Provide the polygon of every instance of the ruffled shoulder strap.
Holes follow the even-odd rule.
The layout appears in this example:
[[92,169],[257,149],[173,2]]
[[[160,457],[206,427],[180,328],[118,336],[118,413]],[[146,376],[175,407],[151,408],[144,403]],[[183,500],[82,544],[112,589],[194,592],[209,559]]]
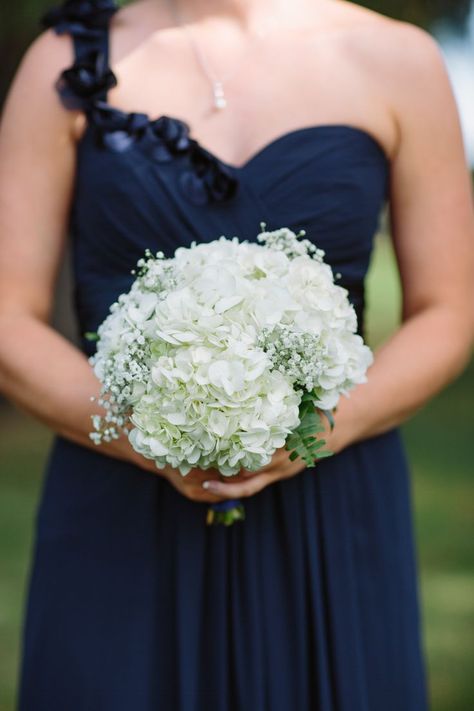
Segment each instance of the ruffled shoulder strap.
[[109,66],[109,27],[111,18],[119,8],[112,0],[66,0],[63,4],[49,10],[40,20],[44,29],[51,28],[58,34],[70,34],[74,42],[74,62],[72,66],[64,70],[56,83],[56,88],[65,107],[73,110],[91,111],[99,101],[106,101],[108,90],[116,85],[116,78]]

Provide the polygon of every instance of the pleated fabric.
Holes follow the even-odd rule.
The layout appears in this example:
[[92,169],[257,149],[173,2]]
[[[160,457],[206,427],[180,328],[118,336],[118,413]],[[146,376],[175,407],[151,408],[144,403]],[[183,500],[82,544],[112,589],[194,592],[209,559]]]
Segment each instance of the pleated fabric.
[[53,450],[37,516],[35,561],[31,577],[20,707],[22,711],[100,711],[104,710],[221,711],[287,711],[291,709],[327,711],[422,711],[426,706],[408,476],[397,430],[355,445],[295,477],[276,483],[246,501],[247,520],[229,528],[204,525],[206,505],[186,500],[163,478],[58,439]]

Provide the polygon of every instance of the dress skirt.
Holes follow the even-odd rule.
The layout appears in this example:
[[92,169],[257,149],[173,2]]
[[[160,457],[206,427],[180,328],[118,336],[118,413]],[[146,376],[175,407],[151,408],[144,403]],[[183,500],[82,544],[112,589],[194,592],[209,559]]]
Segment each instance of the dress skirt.
[[310,711],[424,711],[426,704],[412,521],[409,474],[398,429],[361,442],[288,479],[277,482],[245,500],[246,520],[230,527],[205,525],[206,504],[186,500],[166,479],[57,437],[52,449],[36,519],[34,559],[29,584],[19,702],[21,711]]

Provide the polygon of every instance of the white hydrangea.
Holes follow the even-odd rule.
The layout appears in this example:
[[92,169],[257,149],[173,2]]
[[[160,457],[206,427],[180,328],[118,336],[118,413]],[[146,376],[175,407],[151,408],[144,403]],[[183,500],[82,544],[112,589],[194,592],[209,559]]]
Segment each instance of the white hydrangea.
[[159,468],[169,464],[185,474],[193,467],[218,468],[223,475],[235,474],[243,467],[252,471],[264,466],[299,424],[299,408],[304,391],[312,393],[315,406],[325,410],[334,409],[341,394],[347,394],[355,384],[364,382],[373,355],[356,332],[356,315],[347,298],[347,291],[335,284],[331,268],[322,261],[324,253],[307,240],[286,229],[259,233],[256,244],[222,237],[214,241],[178,248],[173,259],[165,259],[161,252],[154,256],[149,252],[138,264],[138,275],[129,292],[120,296],[98,331],[98,348],[90,361],[103,386],[100,402],[106,412],[103,417],[94,416],[92,438],[97,442],[117,437],[121,428],[128,430],[131,444],[141,455],[154,460]]

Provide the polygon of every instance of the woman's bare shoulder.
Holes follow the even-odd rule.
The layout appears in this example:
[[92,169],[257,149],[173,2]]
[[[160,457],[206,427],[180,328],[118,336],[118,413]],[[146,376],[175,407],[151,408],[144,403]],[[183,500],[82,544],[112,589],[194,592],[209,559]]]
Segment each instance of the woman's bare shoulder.
[[67,69],[73,61],[73,45],[70,37],[66,35],[57,35],[51,30],[45,30],[27,48],[22,57],[10,88],[9,99],[15,98],[15,105],[24,101],[25,105],[43,106],[48,114],[56,113],[67,121],[67,115],[71,112],[66,112],[58,99],[55,87],[58,78],[63,70]]
[[344,56],[345,63],[351,67],[357,67],[367,86],[371,86],[399,130],[414,117],[424,114],[428,111],[455,113],[451,84],[440,46],[435,38],[427,31],[411,23],[391,18],[342,0],[335,0],[334,13],[339,13],[339,21],[344,30],[339,35],[338,49]]
[[29,123],[44,134],[59,133],[74,136],[78,118],[76,112],[66,110],[59,99],[56,89],[56,83],[60,74],[73,63],[73,45],[70,37],[66,35],[57,36],[51,29],[41,33],[29,46],[24,53],[10,87],[4,107],[2,125],[2,134],[28,130]]
[[54,84],[59,74],[73,63],[73,44],[69,35],[59,35],[50,29],[41,33],[27,48],[20,63],[18,74],[22,75],[23,79],[35,81],[47,85]]
[[443,73],[443,61],[441,49],[436,39],[427,31],[411,23],[392,18],[344,0],[335,0],[333,7],[334,16],[339,18],[339,23],[343,27],[344,47],[361,65],[366,67],[374,78],[378,78],[383,82],[394,82],[393,89],[398,82],[402,82],[405,87],[410,84],[416,84],[420,78],[425,80],[429,75],[434,80],[437,74]]

